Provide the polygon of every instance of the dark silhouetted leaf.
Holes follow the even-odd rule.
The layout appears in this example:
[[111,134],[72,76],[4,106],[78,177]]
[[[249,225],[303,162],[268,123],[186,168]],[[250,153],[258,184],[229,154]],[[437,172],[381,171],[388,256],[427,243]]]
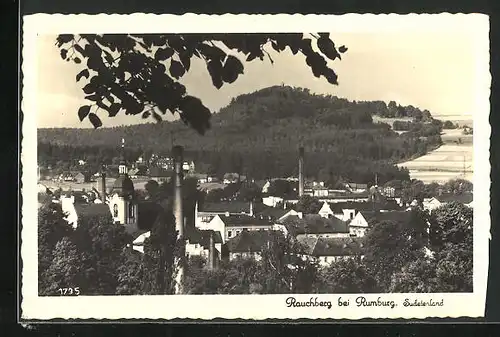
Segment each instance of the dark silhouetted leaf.
[[348,49],[344,46],[340,46],[338,50],[339,50],[340,53],[345,53]]
[[65,49],[61,49],[60,51],[60,55],[62,59],[66,59],[67,57],[67,50]]
[[185,70],[181,63],[175,60],[171,60],[170,68],[169,69],[170,73],[174,78],[179,79],[185,72]]
[[324,33],[318,33],[319,36],[323,38],[327,38],[328,39],[330,35],[330,33],[326,33],[322,32]]
[[77,57],[76,58],[75,56],[74,61],[76,64],[80,64],[81,63],[81,59]]
[[238,75],[243,73],[243,66],[240,60],[234,56],[233,55],[229,55],[224,65],[223,72],[223,80],[228,83],[233,83],[238,77]]
[[121,105],[116,103],[112,103],[114,104],[111,104],[108,110],[109,114],[109,117],[113,117],[117,115],[120,110]]
[[81,107],[80,107],[78,111],[78,116],[81,122],[82,121],[87,117],[90,111],[90,107],[91,108],[89,105],[85,105]]
[[74,38],[75,37],[71,34],[62,34],[58,36],[57,39],[58,44],[61,45],[65,43],[67,43],[73,40]]
[[210,60],[207,64],[207,68],[211,76],[213,85],[218,89],[222,88],[223,83],[222,76],[222,65],[220,61]]
[[90,94],[94,93],[96,88],[94,84],[92,82],[90,83],[89,83],[83,87],[83,90],[85,94]]
[[84,53],[84,49],[78,44],[76,44],[73,46],[76,51],[83,55]]
[[335,46],[333,42],[328,38],[321,37],[317,40],[317,44],[320,51],[327,57],[331,60],[335,60],[339,55],[335,48]]
[[76,76],[76,80],[77,82],[83,77],[88,78],[89,76],[89,70],[87,69],[82,70],[80,73],[79,72]]
[[154,58],[159,61],[163,61],[169,58],[174,54],[174,50],[171,48],[159,48],[156,52]]
[[88,116],[88,117],[90,121],[94,127],[95,128],[101,127],[102,126],[102,122],[98,116],[94,113],[90,113]]
[[85,96],[85,100],[86,99],[93,101],[96,101],[100,99],[100,96],[96,94],[92,94],[94,95]]
[[149,118],[151,113],[149,112],[151,111],[144,111],[141,116],[144,120],[145,119]]

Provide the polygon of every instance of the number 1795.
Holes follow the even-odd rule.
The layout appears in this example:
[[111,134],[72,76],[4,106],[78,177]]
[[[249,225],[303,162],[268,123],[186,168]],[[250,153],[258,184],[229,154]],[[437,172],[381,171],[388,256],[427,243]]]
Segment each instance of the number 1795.
[[59,288],[58,290],[59,294],[63,296],[66,295],[74,295],[78,296],[80,294],[80,290],[79,287],[74,287],[76,288]]

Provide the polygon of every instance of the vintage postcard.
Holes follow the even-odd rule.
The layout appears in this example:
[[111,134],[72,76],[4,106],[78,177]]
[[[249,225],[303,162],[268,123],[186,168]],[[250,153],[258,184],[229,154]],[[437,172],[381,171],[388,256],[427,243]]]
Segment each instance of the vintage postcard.
[[487,284],[490,219],[489,105],[489,17],[480,14],[392,15],[147,15],[56,15],[38,14],[24,17],[22,44],[22,141],[21,318],[25,320],[74,319],[323,319],[484,317]]

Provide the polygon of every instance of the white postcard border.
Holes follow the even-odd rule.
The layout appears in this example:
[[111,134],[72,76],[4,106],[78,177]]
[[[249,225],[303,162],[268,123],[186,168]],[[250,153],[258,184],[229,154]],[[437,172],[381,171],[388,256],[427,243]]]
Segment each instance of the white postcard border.
[[[22,110],[24,114],[21,157],[22,167],[22,229],[21,236],[22,278],[22,319],[56,319],[172,319],[176,318],[207,319],[221,318],[228,319],[349,319],[372,318],[405,318],[422,319],[430,317],[484,317],[489,255],[490,204],[489,200],[490,182],[489,139],[491,131],[488,119],[490,108],[489,100],[491,76],[489,72],[489,20],[485,14],[446,14],[431,15],[426,14],[394,15],[350,14],[341,16],[321,15],[203,15],[187,14],[182,16],[146,14],[118,15],[61,15],[37,14],[24,17],[22,54],[23,90]],[[477,75],[480,83],[475,92],[477,109],[474,113],[474,233],[474,292],[469,294],[352,294],[332,295],[324,294],[298,295],[203,295],[38,297],[37,290],[37,208],[36,189],[37,146],[36,127],[37,105],[37,35],[68,33],[119,33],[130,32],[130,27],[134,27],[134,33],[183,33],[206,32],[236,33],[261,32],[303,32],[340,31],[344,32],[393,31],[395,26],[399,32],[406,30],[447,29],[447,23],[462,19],[464,32],[477,31],[477,47],[482,56],[477,65]],[[285,301],[289,296],[295,296],[300,301],[315,301],[331,301],[333,308],[315,307],[287,308]],[[396,301],[398,307],[356,307],[355,300],[361,295],[370,300]],[[409,299],[444,301],[444,307],[403,307],[403,301]],[[351,302],[350,307],[337,307],[338,297]]]

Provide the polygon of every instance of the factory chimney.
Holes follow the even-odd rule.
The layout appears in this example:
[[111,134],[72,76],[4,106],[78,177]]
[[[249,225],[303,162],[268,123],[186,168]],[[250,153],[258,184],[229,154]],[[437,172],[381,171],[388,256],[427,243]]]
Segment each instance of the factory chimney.
[[[175,171],[174,192],[174,213],[176,226],[175,226],[180,242],[185,242],[183,241],[184,233],[184,221],[183,210],[182,193],[183,171],[183,148],[180,146],[174,146],[172,151]],[[184,269],[182,260],[177,274],[176,281],[176,294],[183,294],[184,273]],[[184,251],[184,247],[182,247],[182,251]]]
[[208,267],[209,269],[213,270],[215,267],[215,246],[214,233],[211,229],[210,233],[209,248]]
[[102,167],[101,173],[100,196],[102,203],[106,203],[106,174],[105,169],[106,168]]
[[302,197],[304,193],[304,149],[303,147],[299,147],[299,193],[299,197]]

